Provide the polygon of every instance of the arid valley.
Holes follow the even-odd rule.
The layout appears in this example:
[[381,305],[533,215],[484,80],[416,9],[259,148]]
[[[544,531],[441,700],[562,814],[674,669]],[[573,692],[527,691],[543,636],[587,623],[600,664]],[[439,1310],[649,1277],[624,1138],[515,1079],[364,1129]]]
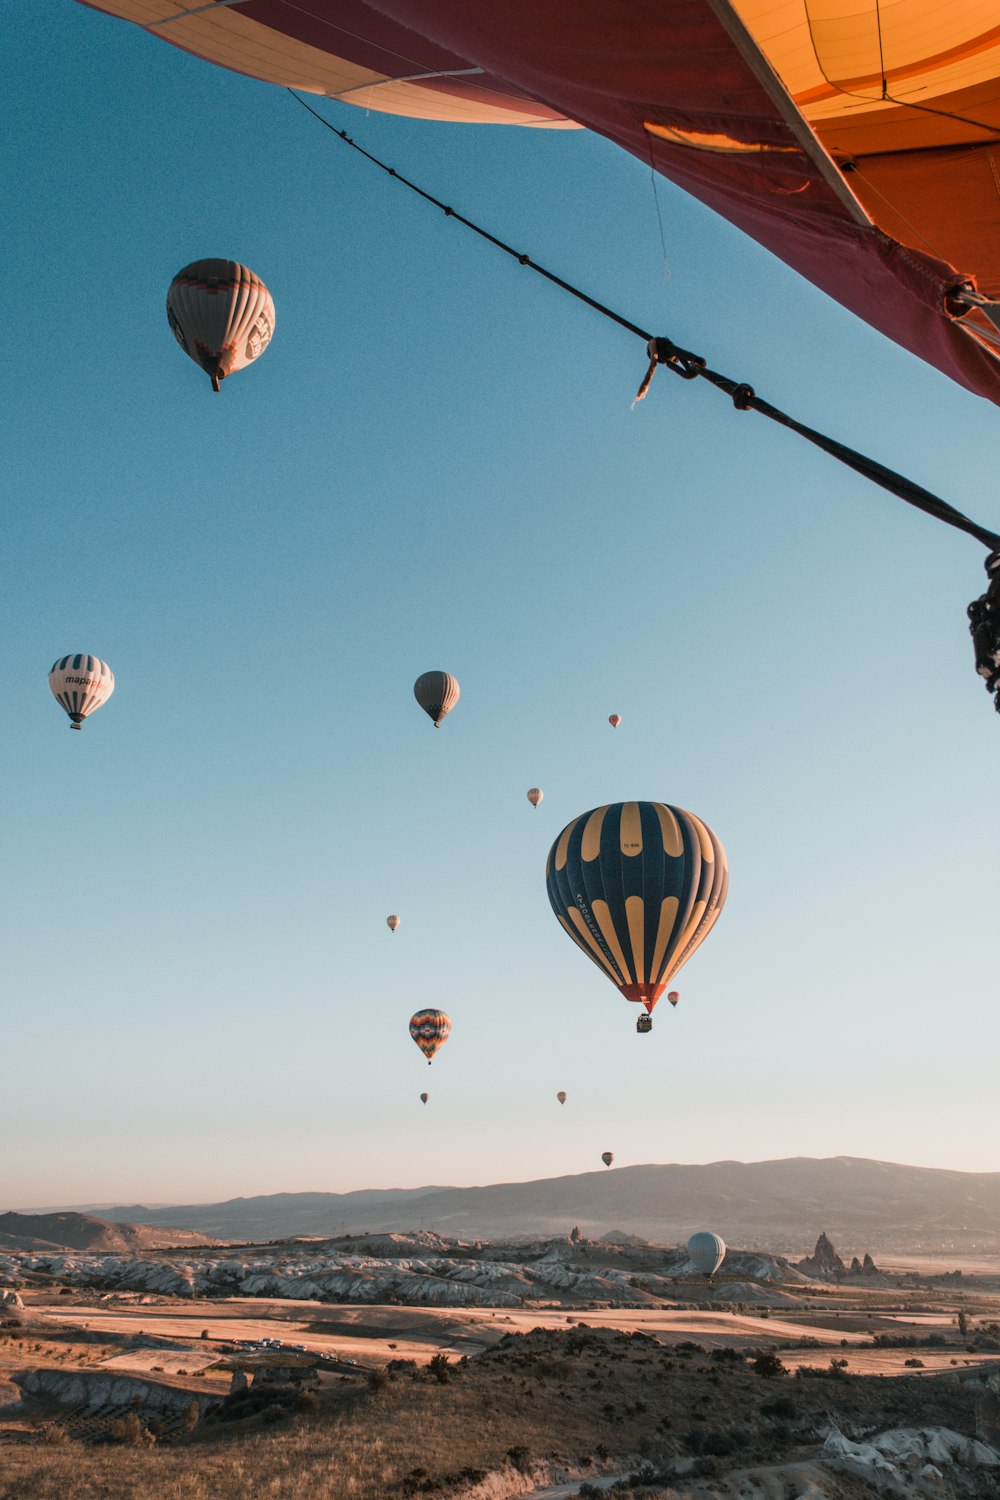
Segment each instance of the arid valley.
[[429,1229],[221,1244],[201,1233],[118,1224],[77,1213],[3,1216],[0,1256],[0,1496],[33,1500],[66,1495],[122,1497],[310,1496],[386,1500],[424,1494],[494,1500],[517,1495],[722,1496],[750,1500],[846,1500],[873,1494],[994,1498],[1000,1491],[1000,1266],[989,1252],[866,1255],[863,1244],[842,1255],[826,1235],[785,1254],[731,1246],[712,1280],[697,1272],[683,1246],[651,1243],[628,1230],[507,1240],[454,1238]]

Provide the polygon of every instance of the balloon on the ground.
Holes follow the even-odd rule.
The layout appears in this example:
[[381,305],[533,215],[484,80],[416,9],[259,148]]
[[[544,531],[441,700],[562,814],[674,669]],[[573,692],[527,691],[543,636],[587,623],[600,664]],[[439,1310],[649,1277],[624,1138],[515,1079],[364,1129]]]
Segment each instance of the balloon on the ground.
[[711,931],[725,902],[728,886],[728,868],[723,845],[709,826],[691,812],[659,802],[632,802],[609,804],[578,816],[562,830],[549,852],[546,873],[549,901],[561,927],[629,1001],[642,1003],[650,1013],[669,982]]
[[697,1271],[708,1277],[713,1277],[725,1257],[726,1245],[722,1238],[714,1232],[700,1231],[691,1236],[687,1242],[687,1250]]
[[601,1154],[601,1158],[605,1166],[609,1168],[612,1164],[614,1159],[614,1153],[610,1151],[606,1151]]
[[426,1105],[429,1098],[429,1093],[423,1092],[419,1095],[422,1104]]
[[568,1097],[566,1091],[559,1091],[556,1095],[558,1102],[562,1105],[564,1105]]
[[47,675],[51,692],[70,718],[70,728],[79,730],[84,720],[106,702],[114,691],[115,683],[114,675],[109,665],[95,656],[84,653],[76,653],[57,659]]
[[529,801],[534,807],[537,807],[543,799],[544,795],[543,791],[539,788],[532,787],[526,794]]
[[666,997],[671,1006],[676,1007],[680,998],[679,992],[675,991],[669,991]]
[[214,391],[219,391],[222,380],[252,364],[267,348],[275,328],[275,306],[266,285],[253,271],[237,262],[223,259],[203,259],[186,266],[174,277],[167,294],[167,320],[181,349],[210,376]]
[[458,682],[451,674],[441,671],[430,671],[422,674],[414,683],[414,695],[421,708],[432,718],[435,727],[439,727],[442,721],[457,703],[460,696],[460,687]]
[[400,924],[400,917],[395,914],[391,914],[386,919],[386,923],[391,932],[395,932]]
[[610,715],[608,721],[612,728],[616,729],[622,721],[621,716],[615,712],[614,714]]
[[416,1013],[409,1022],[410,1034],[416,1044],[428,1059],[428,1065],[447,1038],[451,1029],[451,1020],[444,1012],[434,1009],[428,1009]]

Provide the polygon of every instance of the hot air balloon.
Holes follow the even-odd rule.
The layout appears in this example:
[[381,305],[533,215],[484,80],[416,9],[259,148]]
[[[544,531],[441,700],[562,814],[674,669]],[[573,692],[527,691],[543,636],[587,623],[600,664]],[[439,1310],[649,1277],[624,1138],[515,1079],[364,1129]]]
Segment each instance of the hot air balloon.
[[[455,0],[311,0],[311,4],[190,4],[151,16],[148,0],[87,0],[186,51],[252,76],[374,110],[433,119],[564,127],[576,122],[602,134],[727,218],[855,313],[971,390],[1000,403],[1000,252],[992,159],[997,141],[1000,44],[995,5],[979,0],[959,5],[900,0],[895,3],[775,5],[774,0],[643,0],[582,0],[571,7],[572,25],[554,20],[552,6],[493,0],[488,6],[455,4]],[[720,94],[739,107],[720,113]]]
[[675,991],[669,991],[666,997],[671,1006],[676,1007],[680,998],[679,992]]
[[106,702],[114,691],[115,683],[114,675],[107,663],[92,655],[79,653],[65,656],[54,663],[47,677],[51,692],[69,716],[71,729],[80,730],[84,719]]
[[420,675],[414,685],[414,695],[419,705],[432,718],[435,728],[439,727],[442,721],[458,701],[460,694],[459,682],[450,674],[442,671],[431,671]]
[[651,1013],[665,986],[711,931],[722,909],[728,889],[728,868],[723,845],[707,824],[693,814],[662,803],[633,801],[606,805],[579,816],[565,827],[549,851],[546,874],[549,902],[563,929],[624,995]]
[[451,1019],[443,1012],[433,1008],[416,1013],[409,1022],[410,1034],[416,1044],[428,1059],[428,1066],[437,1051],[447,1039],[451,1029]]
[[605,1166],[609,1168],[612,1164],[614,1159],[614,1153],[610,1151],[606,1151],[601,1154],[601,1158]]
[[390,931],[394,933],[400,925],[400,917],[395,914],[391,914],[386,919],[386,923]]
[[697,1271],[709,1278],[713,1277],[722,1263],[726,1252],[726,1245],[722,1238],[714,1232],[703,1231],[696,1233],[689,1238],[686,1248]]
[[616,713],[611,715],[610,714],[608,721],[612,728],[617,729],[621,722],[621,716]]
[[174,278],[167,293],[167,319],[179,345],[210,376],[213,389],[218,392],[223,379],[253,363],[267,348],[275,328],[275,308],[267,286],[250,269],[232,260],[202,259],[183,268]]
[[429,1098],[429,1093],[423,1092],[419,1095],[422,1104],[426,1105]]
[[555,1095],[560,1105],[564,1105],[568,1097],[566,1091],[560,1091]]
[[532,787],[527,793],[527,798],[533,807],[537,808],[545,795],[541,789]]

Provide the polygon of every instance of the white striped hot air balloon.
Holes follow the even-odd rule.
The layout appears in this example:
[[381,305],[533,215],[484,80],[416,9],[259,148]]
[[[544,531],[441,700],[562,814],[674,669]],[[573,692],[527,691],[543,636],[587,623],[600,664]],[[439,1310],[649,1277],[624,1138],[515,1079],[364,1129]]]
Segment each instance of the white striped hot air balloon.
[[48,679],[51,692],[69,716],[71,729],[80,730],[84,719],[105,703],[114,691],[115,683],[114,675],[109,665],[95,656],[84,653],[71,653],[56,661],[49,672]]
[[532,787],[527,793],[527,798],[533,807],[537,808],[540,803],[543,799],[544,795],[543,791],[539,788]]
[[386,919],[386,923],[391,932],[395,932],[400,924],[400,917],[395,914],[390,914]]
[[180,347],[209,374],[214,391],[219,391],[223,379],[253,363],[265,350],[273,335],[275,324],[275,306],[266,285],[250,269],[232,260],[204,259],[185,266],[174,278],[167,293],[167,319]]

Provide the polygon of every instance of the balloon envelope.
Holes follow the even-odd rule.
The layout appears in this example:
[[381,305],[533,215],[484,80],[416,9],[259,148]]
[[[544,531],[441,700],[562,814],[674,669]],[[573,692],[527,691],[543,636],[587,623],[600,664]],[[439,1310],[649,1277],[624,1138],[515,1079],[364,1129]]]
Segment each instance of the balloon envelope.
[[642,1003],[650,1013],[671,978],[712,930],[725,901],[728,888],[728,868],[724,849],[714,832],[694,814],[659,802],[624,802],[605,806],[580,815],[564,828],[549,852],[546,875],[549,901],[563,929],[628,1000]]
[[[327,0],[281,5],[265,0],[228,5],[190,1],[158,10],[147,0],[87,0],[186,51],[242,73],[371,109],[431,119],[564,126],[575,120],[604,135],[727,218],[854,312],[967,387],[1000,403],[1000,365],[995,352],[1000,259],[994,168],[1000,50],[995,0],[965,0],[956,6],[917,0],[775,4],[775,0],[684,0],[667,7],[659,0],[582,0],[561,7],[502,0],[479,6],[448,0]],[[739,101],[738,116],[719,112],[719,94]]]
[[609,717],[608,723],[615,729],[621,724],[621,716],[617,714],[612,714]]
[[606,1151],[601,1154],[601,1158],[606,1167],[610,1167],[614,1159],[614,1152]]
[[253,271],[237,262],[221,259],[203,259],[186,266],[174,277],[167,294],[167,319],[181,349],[208,373],[217,392],[223,379],[253,363],[267,348],[275,328],[275,307],[267,287]]
[[726,1245],[722,1238],[714,1232],[703,1231],[696,1233],[689,1238],[686,1247],[697,1271],[708,1277],[713,1276],[721,1265],[726,1252]]
[[409,1027],[411,1037],[430,1062],[432,1058],[448,1037],[451,1027],[451,1020],[444,1012],[433,1009],[417,1012],[410,1020]]
[[566,1091],[559,1091],[556,1096],[558,1101],[561,1105],[564,1105],[568,1097]]
[[666,997],[671,1006],[676,1007],[680,998],[679,992],[675,991],[668,992]]
[[90,654],[78,653],[58,658],[49,671],[48,680],[51,692],[69,716],[72,728],[79,729],[84,719],[106,702],[114,691],[115,683],[113,672],[106,662]]
[[386,919],[386,923],[392,933],[400,926],[400,917],[395,914],[391,914]]
[[451,674],[441,671],[431,671],[420,675],[414,685],[414,695],[418,703],[431,718],[436,728],[456,704],[460,696],[460,688],[458,682]]
[[423,1092],[419,1095],[421,1102],[425,1105],[427,1104],[429,1097],[429,1093]]
[[529,801],[536,808],[543,799],[544,795],[543,791],[538,788],[530,788],[526,794]]

